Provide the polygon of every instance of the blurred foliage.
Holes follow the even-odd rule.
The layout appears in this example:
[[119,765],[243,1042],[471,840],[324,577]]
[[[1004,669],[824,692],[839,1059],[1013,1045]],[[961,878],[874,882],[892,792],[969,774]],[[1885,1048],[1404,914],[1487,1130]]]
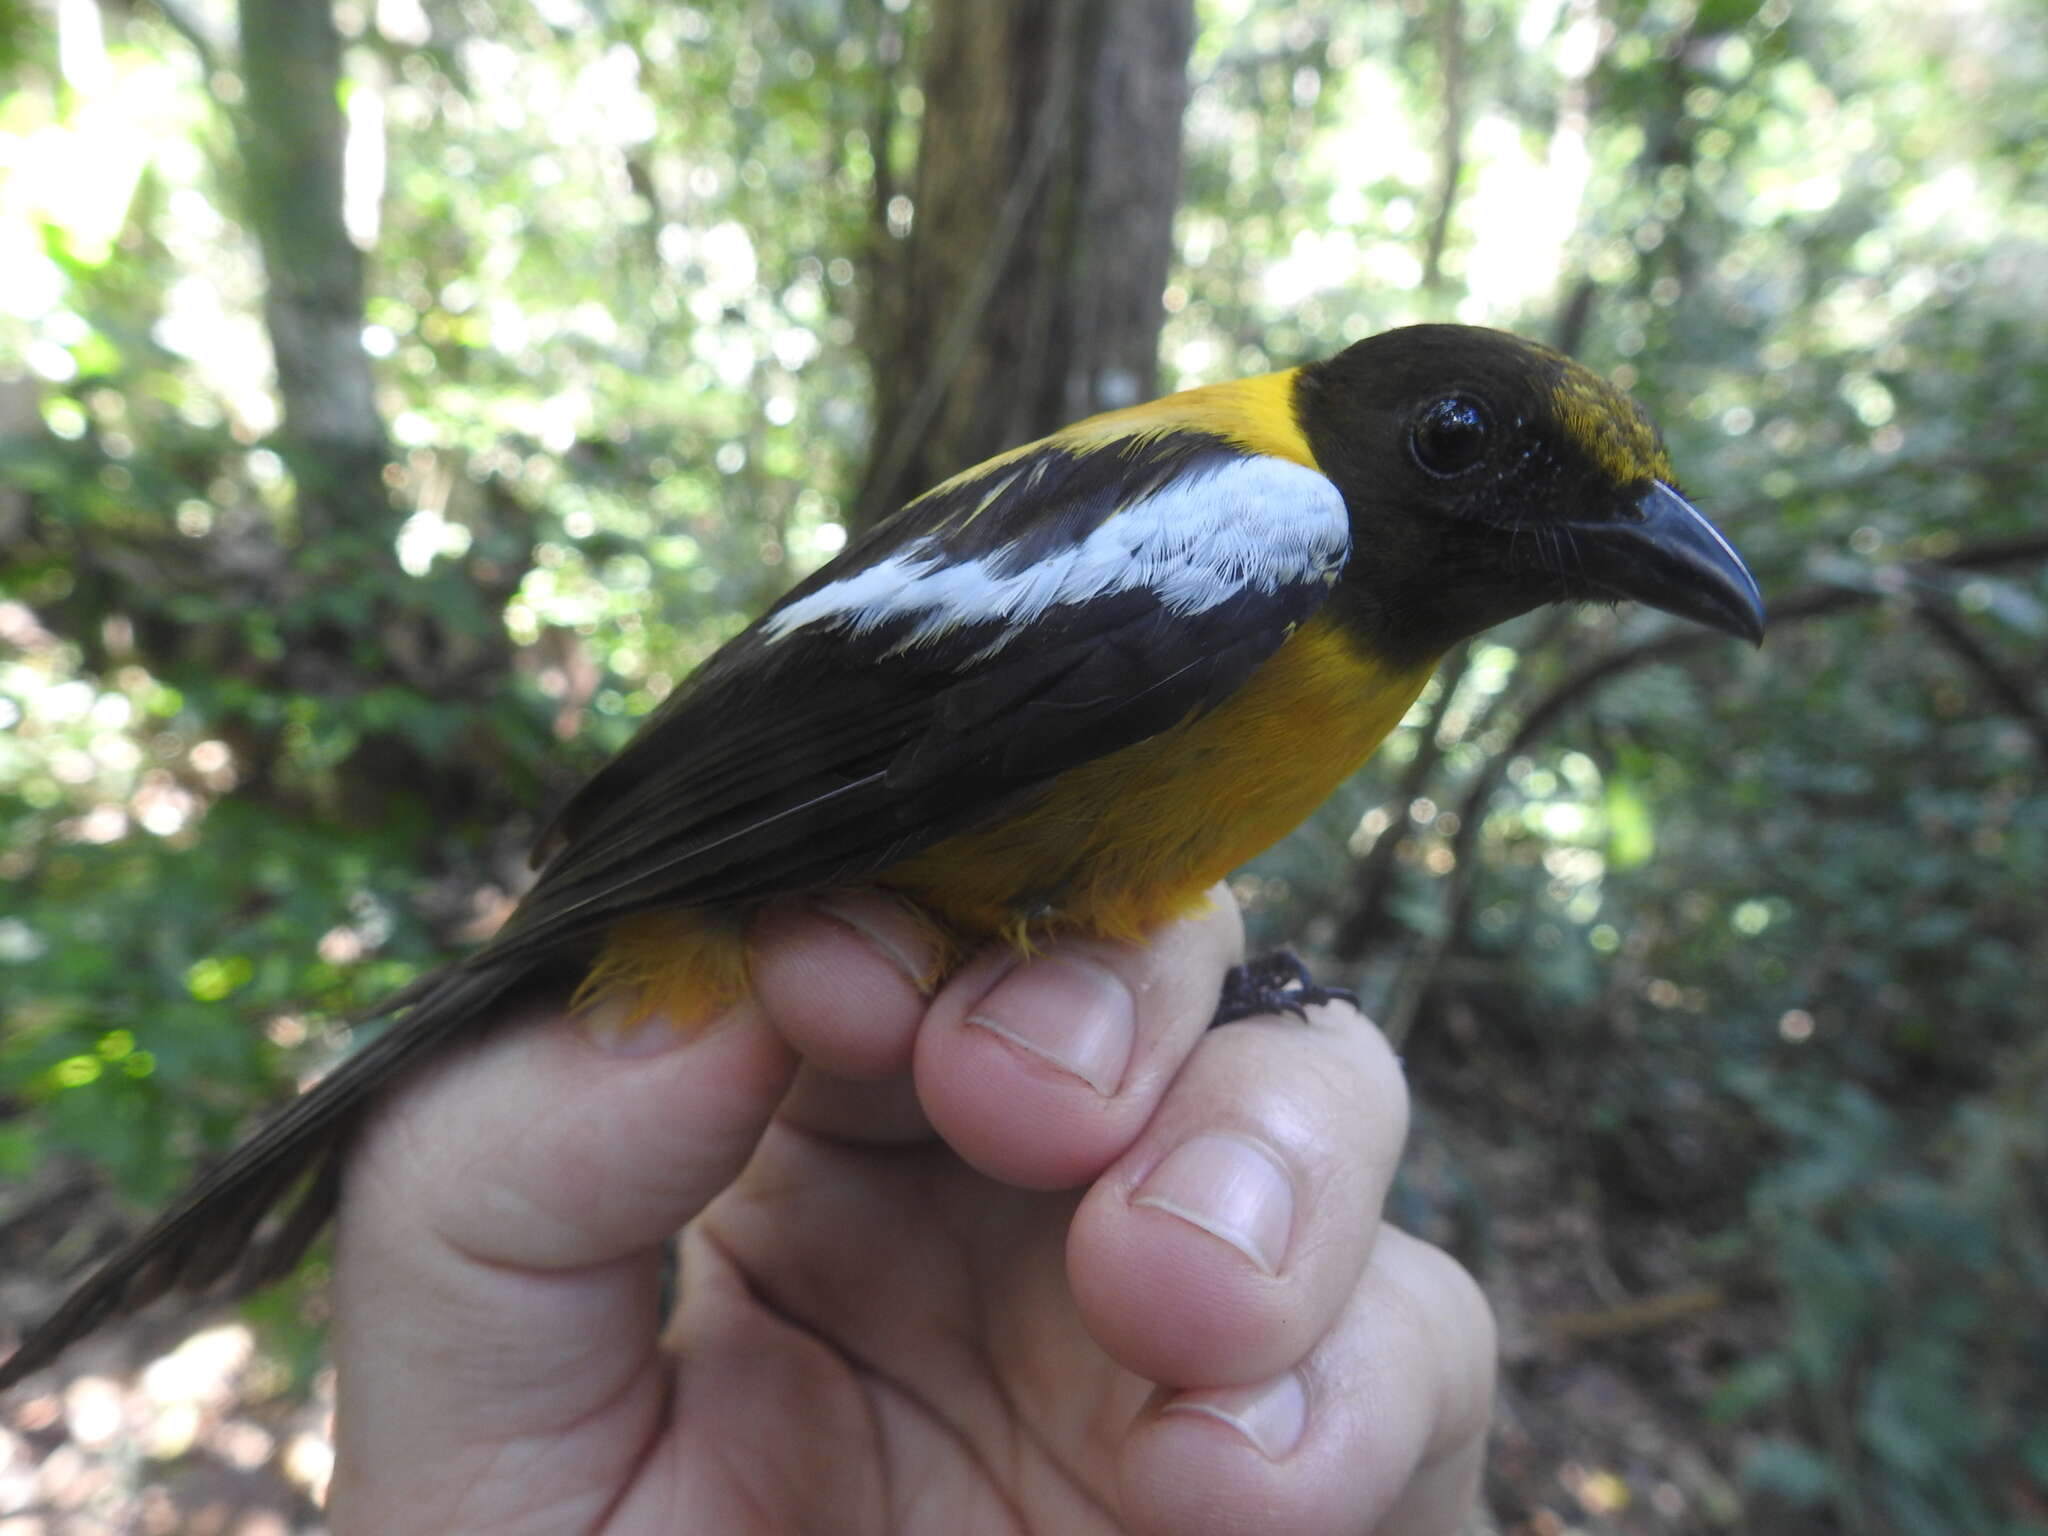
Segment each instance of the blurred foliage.
[[[1616,1205],[1653,1209],[1695,1236],[1694,1265],[1768,1296],[1773,1328],[1698,1401],[1754,1503],[1811,1530],[2004,1533],[2048,1528],[2047,806],[2042,651],[2048,405],[2048,17],[2030,0],[1919,10],[1896,0],[1643,0],[1401,7],[1211,0],[1196,51],[1180,267],[1166,295],[1165,377],[1181,384],[1290,363],[1405,320],[1455,318],[1555,336],[1635,390],[1665,423],[1677,464],[1792,617],[1756,656],[1719,643],[1617,671],[1519,747],[1515,730],[1580,664],[1666,632],[1641,612],[1536,616],[1475,644],[1356,785],[1241,882],[1262,928],[1328,944],[1358,899],[1359,861],[1392,837],[1362,972],[1408,1039],[1419,1079],[1512,1084],[1482,1120],[1503,1143],[1544,1135]],[[321,559],[297,543],[229,116],[242,98],[218,11],[53,0],[0,13],[0,668],[0,1165],[10,1182],[79,1156],[147,1199],[346,1035],[341,1020],[501,910],[535,817],[753,609],[833,551],[871,425],[855,330],[877,219],[877,162],[915,154],[919,9],[899,0],[782,0],[762,6],[346,0],[349,227],[374,262],[363,343],[376,360],[406,607],[460,614],[491,593],[502,636],[379,628],[356,583],[302,590],[415,682],[358,685],[279,655],[278,568]],[[487,794],[376,776],[383,739],[487,773]],[[510,677],[464,670],[489,639],[516,655]]]

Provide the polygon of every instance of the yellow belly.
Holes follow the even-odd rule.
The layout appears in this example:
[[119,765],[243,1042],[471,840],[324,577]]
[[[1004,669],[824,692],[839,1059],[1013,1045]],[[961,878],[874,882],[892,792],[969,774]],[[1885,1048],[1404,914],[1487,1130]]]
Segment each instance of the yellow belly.
[[[873,883],[896,892],[932,916],[955,955],[997,938],[1023,946],[1062,930],[1134,941],[1167,921],[1199,909],[1213,883],[1290,832],[1367,759],[1419,694],[1433,667],[1393,673],[1363,657],[1333,621],[1318,618],[1305,626],[1222,705],[1169,731],[1064,774],[1032,804],[995,824],[953,836],[884,870]],[[723,911],[651,912],[616,923],[578,1001],[623,993],[635,1018],[660,1010],[681,1025],[706,1018],[745,991],[744,914]]]
[[1076,930],[1133,940],[1165,921],[1199,908],[1209,886],[1295,828],[1368,757],[1413,703],[1433,667],[1393,673],[1361,656],[1334,620],[1318,619],[1305,626],[1230,699],[1201,717],[1063,775],[1036,804],[996,825],[956,835],[888,869],[876,883],[899,892],[969,941],[999,936],[1026,943],[1032,931]]

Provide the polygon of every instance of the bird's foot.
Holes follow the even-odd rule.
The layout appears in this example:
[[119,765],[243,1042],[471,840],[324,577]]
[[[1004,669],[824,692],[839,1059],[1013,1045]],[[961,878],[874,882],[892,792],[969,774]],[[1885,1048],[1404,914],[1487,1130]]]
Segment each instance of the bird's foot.
[[1226,975],[1218,1005],[1211,1022],[1211,1028],[1255,1016],[1286,1013],[1305,1020],[1307,1007],[1338,1000],[1357,1007],[1357,995],[1348,989],[1318,986],[1302,961],[1290,950],[1280,949],[1233,967]]

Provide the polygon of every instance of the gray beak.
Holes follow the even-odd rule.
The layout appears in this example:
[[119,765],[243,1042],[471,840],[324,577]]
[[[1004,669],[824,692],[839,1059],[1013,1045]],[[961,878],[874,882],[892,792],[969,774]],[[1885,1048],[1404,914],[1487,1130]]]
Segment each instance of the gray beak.
[[1767,620],[1758,585],[1738,553],[1716,527],[1671,487],[1658,480],[1623,517],[1572,525],[1576,572],[1600,597],[1633,600],[1753,643],[1761,642]]

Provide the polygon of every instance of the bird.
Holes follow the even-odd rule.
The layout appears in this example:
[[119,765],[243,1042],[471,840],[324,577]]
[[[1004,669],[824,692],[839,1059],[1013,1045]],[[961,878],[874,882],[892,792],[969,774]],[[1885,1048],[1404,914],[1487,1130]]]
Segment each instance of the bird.
[[[906,504],[796,586],[686,678],[556,816],[534,851],[538,877],[492,939],[383,1002],[384,1031],[281,1110],[88,1276],[0,1365],[0,1390],[48,1364],[85,1333],[166,1293],[255,1288],[288,1273],[334,1212],[351,1137],[377,1098],[430,1058],[494,1026],[511,996],[544,989],[624,1019],[706,1020],[747,990],[747,919],[769,900],[863,886],[893,894],[922,916],[943,956],[1001,942],[1027,950],[1065,933],[1131,941],[1206,904],[1213,883],[1293,829],[1376,750],[1453,644],[1541,605],[1635,601],[1755,644],[1766,622],[1759,587],[1733,546],[1679,490],[1665,444],[1648,415],[1616,384],[1559,352],[1499,330],[1426,323],[1368,336],[1321,360],[1097,415],[966,470]],[[1265,966],[1219,1018],[1302,998],[1288,967]]]

